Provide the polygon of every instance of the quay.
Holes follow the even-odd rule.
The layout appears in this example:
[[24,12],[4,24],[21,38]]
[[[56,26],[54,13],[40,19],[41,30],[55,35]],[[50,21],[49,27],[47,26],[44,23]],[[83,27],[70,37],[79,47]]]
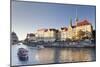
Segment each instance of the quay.
[[85,42],[32,42],[30,43],[23,43],[26,44],[28,46],[36,47],[39,46],[51,48],[57,48],[55,47],[60,48],[70,48],[70,47],[74,48],[75,46],[75,48],[82,47],[95,47],[95,43]]

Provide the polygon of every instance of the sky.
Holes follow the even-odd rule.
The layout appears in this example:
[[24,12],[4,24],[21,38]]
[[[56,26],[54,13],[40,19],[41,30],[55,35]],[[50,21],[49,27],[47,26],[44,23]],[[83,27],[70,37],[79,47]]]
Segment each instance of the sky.
[[37,29],[46,28],[51,28],[60,29],[62,27],[68,27],[70,22],[70,16],[72,19],[73,26],[75,23],[75,19],[77,15],[80,21],[86,19],[93,25],[93,29],[95,29],[95,6],[90,6],[74,5],[62,4],[46,3],[29,2],[12,1],[11,12],[11,19],[12,31],[16,32],[17,35],[20,41],[21,40],[25,39],[25,38],[27,34],[27,33],[31,33],[36,31]]

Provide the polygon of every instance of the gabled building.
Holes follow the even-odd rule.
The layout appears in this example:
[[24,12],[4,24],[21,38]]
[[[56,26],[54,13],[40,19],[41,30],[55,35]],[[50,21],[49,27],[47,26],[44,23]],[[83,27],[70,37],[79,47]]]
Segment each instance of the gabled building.
[[38,29],[36,32],[35,36],[38,42],[39,41],[47,41],[45,42],[50,41],[54,41],[59,40],[57,41],[61,40],[59,41],[65,41],[69,39],[72,40],[76,40],[84,38],[91,38],[92,37],[92,33],[93,29],[92,24],[87,20],[86,19],[84,20],[79,21],[78,18],[76,20],[74,25],[72,24],[72,20],[70,17],[70,23],[68,27],[62,27],[58,30],[53,28],[47,29],[43,28],[45,29]]
[[44,34],[44,41],[55,41],[57,39],[58,35],[57,36],[58,30],[54,29],[55,28],[51,28],[47,30]]
[[[77,23],[76,31],[77,30],[78,31],[83,31],[85,33],[83,37],[86,37],[91,38],[92,37],[92,33],[93,29],[92,24],[89,24],[91,23],[87,20],[83,20]],[[75,33],[78,34],[78,32]]]
[[58,30],[54,29],[55,28],[52,28],[48,29],[41,29],[37,30],[36,36],[37,34],[37,40],[42,41],[55,41],[57,39],[58,35],[57,36]]
[[77,17],[75,22],[73,26],[72,21],[71,17],[70,19],[70,23],[67,29],[67,27],[63,27],[59,30],[60,32],[60,36],[59,34],[60,38],[61,41],[66,41],[68,39],[74,40],[74,39],[78,40],[76,39],[87,38],[91,38],[92,37],[92,33],[93,29],[92,25],[89,21],[85,19],[80,21],[78,19],[78,17]]

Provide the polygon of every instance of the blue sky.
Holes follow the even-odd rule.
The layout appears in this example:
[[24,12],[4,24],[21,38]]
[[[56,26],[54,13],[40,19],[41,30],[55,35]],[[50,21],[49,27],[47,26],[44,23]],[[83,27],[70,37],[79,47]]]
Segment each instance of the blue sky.
[[72,17],[73,24],[75,24],[76,12],[76,8],[77,10],[77,15],[79,18],[79,20],[88,19],[89,22],[92,23],[94,30],[95,28],[95,6],[88,6],[72,5],[58,4],[42,3],[27,2],[13,1],[12,4],[12,31],[15,31],[17,34],[20,40],[25,38],[27,33],[31,33],[37,30],[37,29],[44,28],[54,28],[58,29],[64,26],[65,28],[65,26],[68,27],[70,19],[69,21],[70,16],[71,17]]

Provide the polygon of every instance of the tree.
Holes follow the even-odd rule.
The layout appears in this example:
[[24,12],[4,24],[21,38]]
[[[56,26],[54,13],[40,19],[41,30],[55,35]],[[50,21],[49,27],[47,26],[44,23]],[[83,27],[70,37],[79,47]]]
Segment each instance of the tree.
[[72,39],[72,41],[75,41],[76,40],[76,36],[73,36]]
[[80,39],[82,39],[85,34],[85,32],[81,30],[79,30],[77,34],[77,37]]
[[96,31],[94,30],[93,29],[92,34],[93,39],[95,39],[96,35]]

